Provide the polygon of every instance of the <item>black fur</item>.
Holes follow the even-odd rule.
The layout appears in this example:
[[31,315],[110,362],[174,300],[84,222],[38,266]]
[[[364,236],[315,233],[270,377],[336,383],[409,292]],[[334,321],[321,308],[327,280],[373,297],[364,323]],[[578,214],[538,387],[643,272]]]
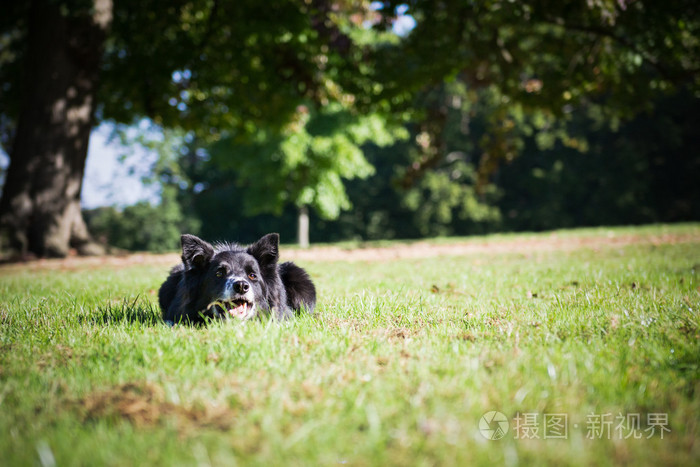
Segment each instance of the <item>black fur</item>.
[[165,321],[175,323],[183,322],[198,323],[211,319],[226,319],[232,317],[247,319],[269,314],[278,319],[287,319],[302,311],[312,312],[316,301],[316,293],[314,285],[306,271],[290,262],[278,264],[279,252],[279,235],[274,233],[266,235],[248,247],[228,243],[212,245],[193,235],[181,235],[182,263],[174,267],[159,291],[159,302]]

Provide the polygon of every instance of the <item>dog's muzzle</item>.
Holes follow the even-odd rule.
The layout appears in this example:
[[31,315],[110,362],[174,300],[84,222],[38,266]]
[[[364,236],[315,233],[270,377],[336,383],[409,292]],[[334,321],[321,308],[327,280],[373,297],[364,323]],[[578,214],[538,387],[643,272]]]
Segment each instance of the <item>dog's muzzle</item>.
[[246,280],[237,278],[232,278],[227,281],[226,290],[223,297],[211,303],[206,309],[213,308],[225,317],[231,317],[241,319],[249,319],[255,316],[256,310],[256,306],[253,293],[250,285]]

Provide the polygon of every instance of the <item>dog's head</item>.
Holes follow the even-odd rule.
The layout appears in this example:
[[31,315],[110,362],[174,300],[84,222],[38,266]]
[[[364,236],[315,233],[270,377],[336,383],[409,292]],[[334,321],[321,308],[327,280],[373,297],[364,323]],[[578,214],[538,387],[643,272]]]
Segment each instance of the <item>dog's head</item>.
[[197,286],[190,294],[197,310],[204,311],[205,315],[217,318],[229,318],[250,319],[256,316],[261,309],[270,308],[266,302],[266,281],[270,268],[275,268],[279,257],[279,234],[268,234],[247,248],[234,244],[223,244],[214,246],[195,236],[186,234],[181,237],[182,249],[182,260],[185,267],[185,274],[196,280]]

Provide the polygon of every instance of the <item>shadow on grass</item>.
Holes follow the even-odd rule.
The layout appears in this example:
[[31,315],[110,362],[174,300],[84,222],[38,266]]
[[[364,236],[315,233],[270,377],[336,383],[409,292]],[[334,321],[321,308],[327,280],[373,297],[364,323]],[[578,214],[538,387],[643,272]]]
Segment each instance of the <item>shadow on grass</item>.
[[159,307],[145,300],[141,300],[139,295],[132,300],[124,299],[120,302],[107,304],[99,307],[96,311],[88,316],[83,317],[82,321],[97,324],[114,324],[127,323],[131,324],[136,323],[147,326],[152,326],[164,324],[163,323]]

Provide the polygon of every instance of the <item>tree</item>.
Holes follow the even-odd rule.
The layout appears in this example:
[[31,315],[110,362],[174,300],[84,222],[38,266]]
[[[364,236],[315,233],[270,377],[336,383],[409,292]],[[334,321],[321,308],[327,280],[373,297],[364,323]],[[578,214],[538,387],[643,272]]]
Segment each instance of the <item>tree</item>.
[[[0,206],[0,224],[5,241],[14,249],[23,253],[32,252],[40,256],[64,256],[71,245],[83,253],[95,252],[80,212],[80,193],[90,131],[92,127],[96,88],[103,45],[111,18],[111,0],[95,0],[92,4],[78,2],[72,15],[67,15],[55,1],[35,0],[28,5],[23,2],[11,2],[9,17],[26,19],[20,26],[26,28],[26,50],[21,63],[13,63],[7,73],[15,75],[11,87],[5,86],[4,91],[14,91],[16,85],[21,96],[18,102],[2,102],[9,105],[10,112],[3,111],[2,123],[7,127],[15,114],[12,139],[4,132],[2,140],[3,145],[11,141],[10,161]],[[6,45],[15,46],[22,36],[4,33],[2,39]]]
[[298,108],[296,119],[279,134],[259,131],[254,142],[237,141],[235,137],[223,139],[212,147],[209,163],[229,173],[245,196],[239,203],[243,215],[253,215],[267,212],[280,213],[286,204],[293,204],[298,210],[298,240],[301,246],[309,246],[308,220],[308,208],[312,207],[325,219],[337,219],[341,209],[348,209],[350,205],[342,179],[364,178],[375,172],[364,156],[361,145],[372,142],[381,146],[392,144],[398,138],[405,137],[405,132],[400,128],[389,128],[383,118],[377,115],[354,115],[339,103],[335,103],[318,110],[304,106]]

